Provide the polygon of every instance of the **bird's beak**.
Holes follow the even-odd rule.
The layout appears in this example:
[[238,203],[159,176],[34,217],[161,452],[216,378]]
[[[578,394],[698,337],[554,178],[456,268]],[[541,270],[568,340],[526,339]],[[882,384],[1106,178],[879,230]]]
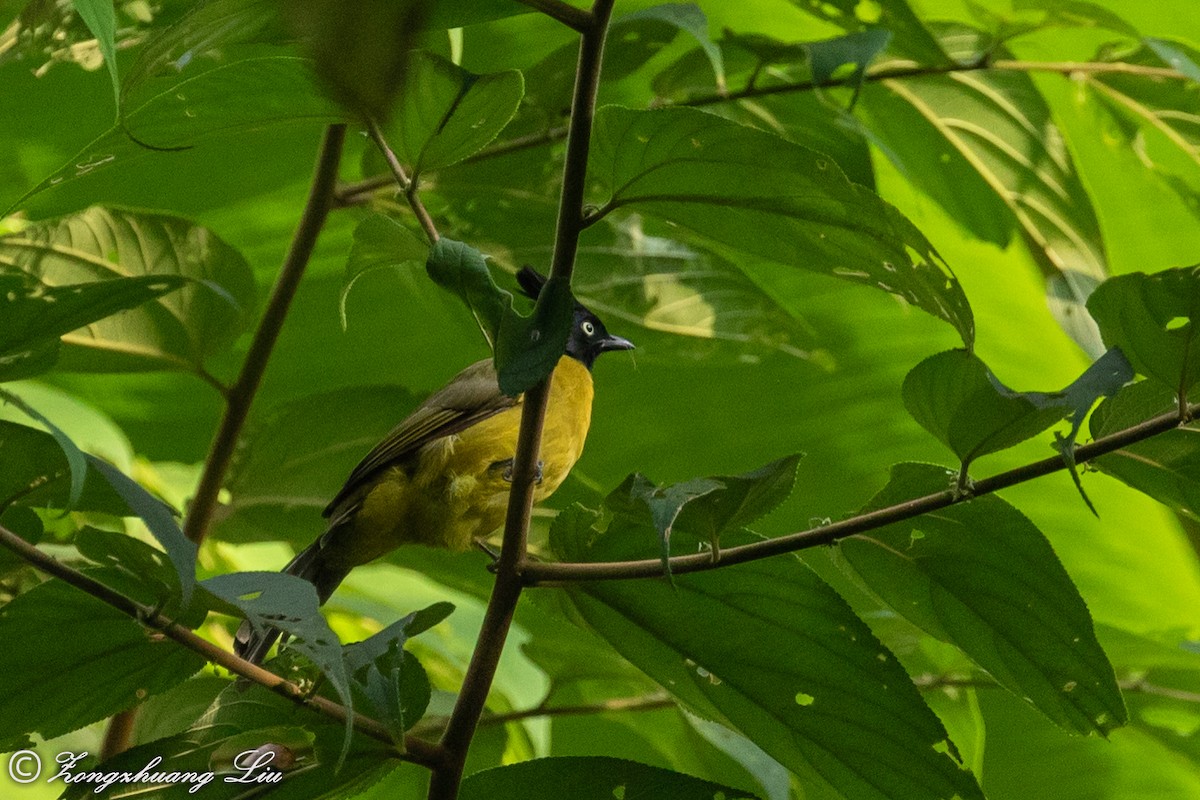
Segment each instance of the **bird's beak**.
[[635,345],[628,340],[622,337],[610,334],[598,343],[600,352],[618,351],[635,349]]

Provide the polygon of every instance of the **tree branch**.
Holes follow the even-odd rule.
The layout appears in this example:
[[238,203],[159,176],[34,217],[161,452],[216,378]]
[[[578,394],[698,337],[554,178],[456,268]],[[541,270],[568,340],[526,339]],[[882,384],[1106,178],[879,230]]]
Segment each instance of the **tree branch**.
[[184,524],[184,534],[198,545],[206,535],[218,501],[218,496],[243,426],[278,336],[325,219],[332,205],[346,129],[345,124],[335,124],[326,128],[321,144],[309,196],[278,277],[237,379],[228,392],[225,412],[213,441]]
[[[343,706],[320,696],[310,696],[299,686],[257,665],[220,648],[189,629],[165,617],[155,609],[137,602],[52,557],[0,525],[0,544],[36,568],[77,588],[132,618],[145,627],[159,632],[209,661],[292,701],[345,723],[349,711]],[[397,758],[433,768],[442,761],[441,748],[414,737],[405,737],[406,753],[396,753]],[[395,743],[387,728],[376,720],[355,713],[352,718],[355,729],[372,738],[390,744]]]
[[[1030,480],[1068,469],[1062,457],[1053,456],[976,481],[968,494],[950,489],[858,515],[830,524],[762,541],[721,550],[718,554],[700,553],[669,558],[672,574],[704,571],[834,543],[841,539],[944,508]],[[522,577],[526,586],[561,582],[661,577],[664,573],[662,559],[654,558],[636,561],[574,563],[570,562],[529,562],[523,565]],[[1080,464],[1181,426],[1179,411],[1163,414],[1075,449],[1075,463]],[[1200,403],[1188,405],[1187,419],[1195,419],[1200,412]]]
[[[447,755],[442,767],[433,770],[428,800],[453,800],[457,795],[466,754],[484,708],[523,586],[521,574],[525,559],[535,476],[549,392],[549,379],[525,393],[497,577],[474,652],[440,745]],[[581,38],[550,278],[570,283],[583,224],[583,202],[592,125],[608,24],[615,0],[595,0]]]
[[420,199],[418,192],[418,176],[410,178],[394,152],[388,144],[382,132],[374,121],[368,121],[368,127],[370,135],[384,156],[395,180],[402,190],[411,209],[425,232],[430,244],[436,244],[440,237],[432,218]]

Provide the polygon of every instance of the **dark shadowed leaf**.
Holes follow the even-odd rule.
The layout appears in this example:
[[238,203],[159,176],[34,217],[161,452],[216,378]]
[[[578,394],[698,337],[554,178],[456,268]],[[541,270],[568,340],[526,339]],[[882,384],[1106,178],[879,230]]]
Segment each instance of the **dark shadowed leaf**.
[[935,65],[948,62],[948,58],[935,38],[916,16],[906,0],[880,0],[868,4],[853,0],[832,0],[816,4],[797,0],[792,0],[793,4],[848,31],[861,31],[877,26],[891,31],[894,38],[893,48],[897,54],[924,64]]
[[624,36],[623,26],[633,23],[657,22],[673,27],[690,35],[698,44],[700,49],[708,60],[717,86],[725,87],[725,71],[722,51],[718,45],[710,39],[708,20],[701,8],[693,3],[664,3],[630,13],[613,22],[611,35],[616,42],[630,37]]
[[[71,494],[72,472],[63,448],[50,433],[30,427],[0,420],[0,450],[4,457],[0,461],[0,504],[12,503],[23,506],[52,509],[61,511],[71,507]],[[122,514],[127,512],[127,506],[121,498],[97,472],[87,470],[83,488],[78,502],[73,507],[78,510]]]
[[1068,415],[1071,410],[1061,393],[1017,392],[1004,386],[978,357],[961,350],[951,350],[929,357],[910,371],[903,384],[904,403],[910,414],[926,429],[953,451],[965,466],[979,456],[1008,448],[1038,434]]
[[[838,550],[868,586],[896,611],[931,635],[958,646],[997,681],[1070,732],[1104,734],[1128,720],[1111,664],[1096,639],[1088,609],[1045,537],[1029,519],[996,495],[990,495],[843,540]],[[933,465],[901,464],[893,468],[890,482],[862,511],[871,511],[944,490],[954,473]]]
[[114,99],[119,102],[120,94],[120,80],[116,60],[116,15],[113,3],[108,0],[72,0],[72,4],[95,37],[104,59],[105,65],[110,75],[113,89]]
[[0,400],[15,406],[28,416],[43,425],[55,440],[65,458],[70,472],[69,493],[65,510],[73,510],[81,499],[87,472],[87,462],[85,456],[74,442],[58,427],[19,397],[0,388]]
[[513,70],[487,75],[476,75],[433,53],[417,51],[412,53],[406,67],[405,88],[400,95],[390,123],[384,129],[385,137],[401,162],[418,172],[437,169],[460,161],[474,154],[491,142],[511,120],[524,95],[524,82],[520,72]]
[[62,366],[67,369],[89,371],[168,369],[198,370],[205,358],[226,349],[251,316],[255,292],[251,270],[241,255],[209,230],[172,216],[94,207],[79,213],[26,227],[22,232],[0,238],[0,259],[44,284],[62,286],[150,275],[147,285],[153,291],[169,289],[190,278],[188,286],[124,313],[99,320],[63,337]]
[[1097,322],[1107,345],[1120,347],[1138,372],[1184,394],[1200,380],[1200,267],[1187,267],[1168,270],[1150,275],[1137,273],[1111,278],[1095,290],[1088,302],[1088,309]]
[[[1200,521],[1200,430],[1194,424],[1161,433],[1150,439],[1126,446],[1091,462],[1102,471],[1147,494],[1174,510]],[[1177,406],[1173,392],[1151,381],[1143,381],[1128,387],[1100,405],[1090,419],[1091,434],[1096,439],[1135,425],[1159,414],[1175,411]]]
[[756,800],[756,795],[672,771],[616,758],[579,756],[538,759],[478,772],[464,781],[460,797],[464,800],[557,800],[564,797],[573,800],[611,800],[615,798],[654,798],[658,800],[713,800],[720,797],[729,800]]
[[[591,173],[608,191],[607,209],[629,207],[685,227],[707,240],[781,264],[814,270],[886,290],[954,325],[967,345],[974,339],[970,308],[958,283],[932,246],[908,220],[870,191],[849,182],[830,158],[772,135],[694,109],[678,108],[638,111],[609,106],[598,111]],[[773,154],[769,161],[762,158],[763,151]]]
[[[589,624],[619,652],[702,717],[724,720],[814,787],[828,786],[850,800],[983,798],[975,780],[951,755],[956,752],[940,722],[923,702],[903,668],[838,595],[795,558],[789,556],[676,577],[674,586],[658,581],[616,581],[577,583],[568,589],[573,603]],[[613,523],[603,535],[592,529],[592,514],[577,506],[559,515],[550,535],[558,556],[572,560],[615,560],[643,556],[653,545],[653,533]]]
[[516,395],[534,386],[551,373],[565,349],[574,314],[575,300],[566,281],[551,279],[542,287],[530,317],[521,316],[510,308],[503,317],[496,343],[495,360],[500,388],[505,394]]
[[122,311],[138,306],[185,286],[187,281],[183,276],[157,275],[102,280],[91,283],[56,286],[40,284],[23,275],[0,273],[0,381],[21,379],[50,369],[58,358],[61,336]]
[[483,254],[469,245],[442,237],[431,247],[426,264],[426,270],[433,281],[459,298],[472,313],[489,343],[495,343],[505,311],[511,309],[512,294],[500,289],[492,278]]
[[[0,650],[0,740],[17,733],[36,732],[48,739],[71,731],[136,705],[144,696],[163,691],[187,679],[204,665],[203,658],[162,636],[154,635],[114,608],[56,579],[31,589],[0,608],[0,639],[9,644]],[[30,707],[40,708],[38,714],[29,714]],[[43,702],[49,696],[56,698],[54,703]]]

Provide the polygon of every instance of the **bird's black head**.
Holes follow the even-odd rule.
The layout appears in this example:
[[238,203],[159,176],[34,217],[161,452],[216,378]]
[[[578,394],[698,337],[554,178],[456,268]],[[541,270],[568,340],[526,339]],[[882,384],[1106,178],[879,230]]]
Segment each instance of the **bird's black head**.
[[[566,346],[566,354],[579,361],[590,370],[598,356],[604,352],[633,349],[634,345],[622,337],[610,334],[601,320],[588,309],[576,301],[572,326]],[[529,266],[524,266],[517,274],[517,280],[523,292],[531,298],[536,299],[547,278]]]

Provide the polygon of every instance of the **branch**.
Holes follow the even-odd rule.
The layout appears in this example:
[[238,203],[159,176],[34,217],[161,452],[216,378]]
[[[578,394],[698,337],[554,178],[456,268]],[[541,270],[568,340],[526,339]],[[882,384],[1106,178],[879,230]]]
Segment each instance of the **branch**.
[[[1053,456],[976,481],[968,494],[951,489],[879,509],[830,524],[762,541],[721,550],[717,553],[699,553],[669,558],[671,574],[704,571],[834,543],[844,538],[922,515],[1068,468],[1062,456]],[[659,577],[665,574],[662,560],[656,558],[636,561],[572,563],[568,562],[526,563],[523,568],[522,577],[526,586],[562,582]],[[1080,464],[1181,426],[1179,411],[1171,411],[1075,449],[1075,463]],[[1195,419],[1200,413],[1200,402],[1188,406],[1186,420]]]
[[649,695],[610,699],[599,703],[562,706],[540,706],[525,710],[493,715],[480,720],[480,726],[498,725],[533,718],[588,715],[617,712],[648,711],[678,706],[676,701],[665,692],[657,692]]
[[374,121],[368,121],[368,128],[371,137],[382,153],[396,182],[402,190],[411,209],[425,232],[430,244],[436,244],[440,237],[432,218],[420,199],[418,193],[418,180],[415,175],[410,179],[395,153],[388,144],[382,132]]
[[[165,617],[155,609],[137,602],[52,557],[0,525],[0,543],[31,565],[77,588],[109,605],[148,628],[159,632],[183,646],[199,654],[207,660],[292,701],[345,723],[349,711],[343,706],[320,696],[310,696],[299,686],[255,664],[224,650],[185,627]],[[441,762],[441,749],[415,737],[405,737],[406,753],[397,753],[395,757],[432,768]],[[372,738],[390,744],[395,743],[387,728],[376,720],[355,713],[352,718],[355,729]]]
[[[864,82],[877,82],[889,80],[987,70],[1033,72],[1051,72],[1065,75],[1082,74],[1122,74],[1173,80],[1188,80],[1187,76],[1174,69],[1119,62],[1068,62],[1001,60],[991,61],[981,60],[967,63],[930,66],[908,64],[877,68],[866,72],[860,79]],[[751,80],[743,90],[694,96],[677,104],[689,107],[704,107],[739,100],[851,85],[860,80],[856,75],[832,77],[824,81],[808,80],[762,86]],[[562,140],[567,136],[569,128],[561,126],[492,145],[469,158],[464,163],[485,160],[513,152]],[[339,194],[339,203],[344,206],[360,203],[373,191],[391,182],[384,176],[375,176],[345,187]]]
[[[440,743],[446,756],[443,766],[432,771],[428,800],[453,800],[457,796],[467,752],[484,708],[523,586],[522,572],[524,568],[536,470],[549,392],[549,378],[525,393],[497,576],[476,646],[459,695]],[[583,203],[592,125],[608,23],[615,0],[595,0],[581,38],[550,278],[570,284],[583,223]]]
[[556,20],[578,32],[586,34],[596,24],[592,13],[570,5],[560,0],[516,0],[520,3],[536,10]]
[[218,496],[244,423],[301,278],[332,203],[346,129],[344,123],[327,127],[322,141],[308,199],[275,285],[237,379],[228,391],[225,412],[213,441],[184,524],[184,534],[198,545],[206,535],[218,501]]

